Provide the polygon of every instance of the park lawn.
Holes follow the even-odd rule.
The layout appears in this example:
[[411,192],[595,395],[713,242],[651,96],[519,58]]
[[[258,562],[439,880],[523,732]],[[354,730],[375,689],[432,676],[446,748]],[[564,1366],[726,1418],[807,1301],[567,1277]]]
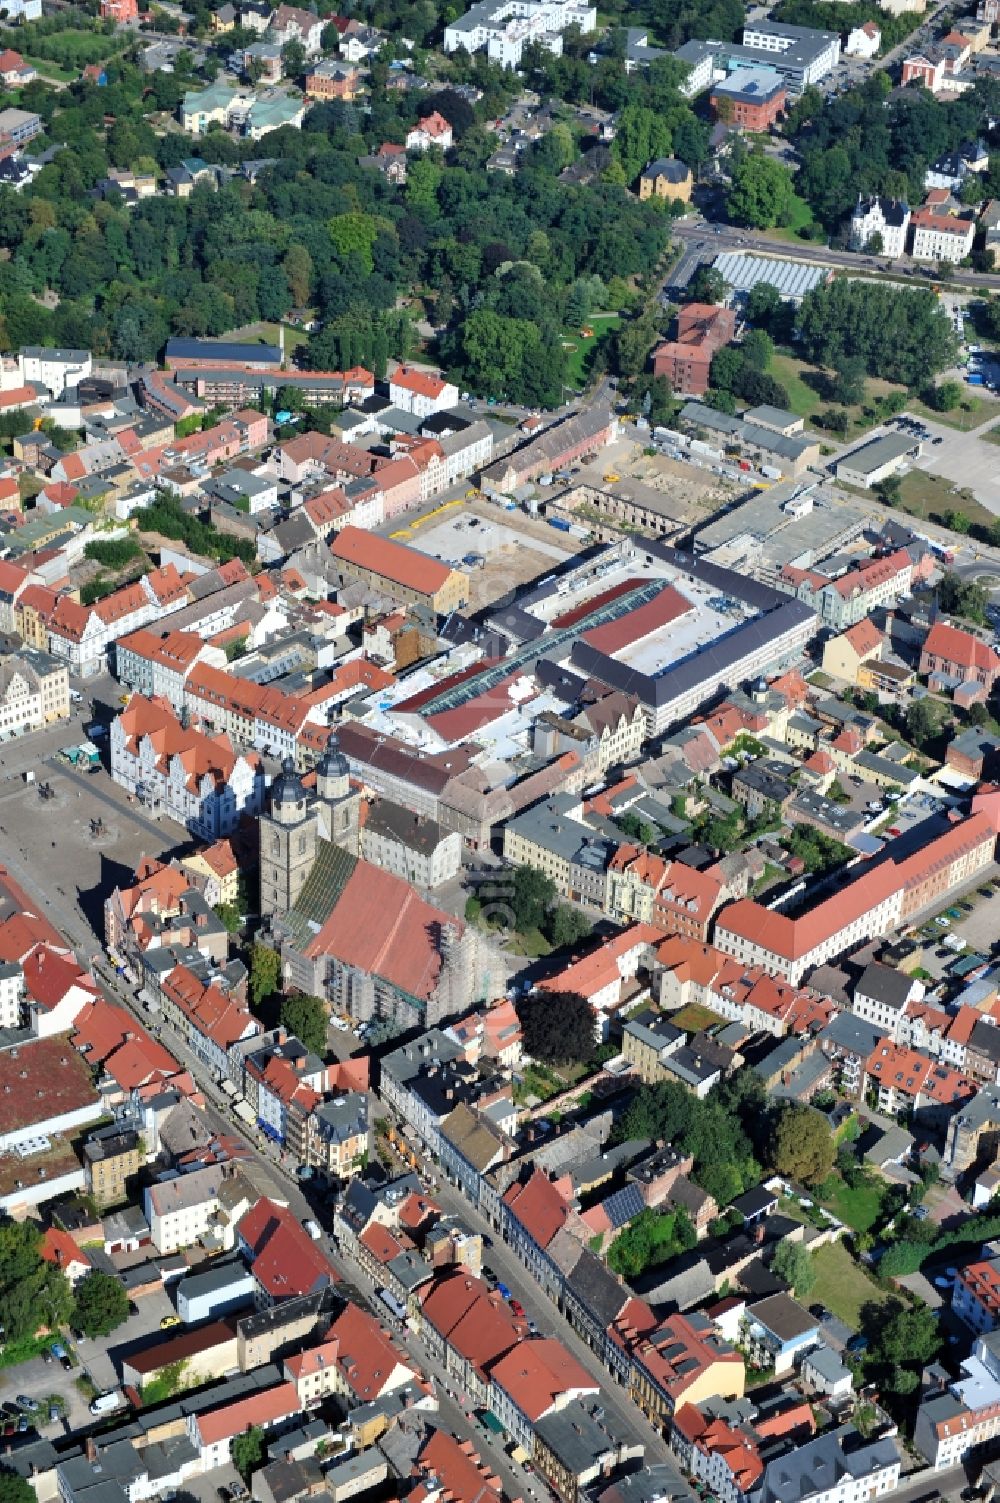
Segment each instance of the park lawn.
[[69,83],[79,76],[80,70],[73,71],[62,67],[55,63],[30,53],[24,53],[25,62],[31,65],[43,79],[58,83]]
[[840,1241],[822,1246],[812,1257],[817,1279],[810,1293],[810,1300],[824,1305],[836,1316],[855,1330],[859,1329],[861,1308],[870,1302],[885,1303],[890,1296],[870,1280],[863,1270],[852,1258]]
[[719,1024],[722,1020],[719,1015],[708,1008],[696,1003],[689,1003],[677,1012],[670,1015],[671,1024],[690,1032],[696,1032]]
[[886,1186],[876,1179],[865,1177],[853,1190],[838,1176],[838,1185],[834,1195],[821,1203],[840,1220],[858,1232],[868,1232],[878,1222]]
[[809,226],[813,221],[813,213],[807,202],[796,194],[793,199],[792,212],[787,225],[774,227],[761,233],[768,237],[795,244],[800,247],[806,244],[799,232]]
[[562,332],[566,353],[566,381],[570,386],[583,387],[588,379],[592,354],[600,337],[608,331],[617,327],[621,318],[617,313],[595,314],[586,320],[586,326],[594,330],[593,337],[583,339],[578,329],[567,329]]
[[[810,423],[817,413],[838,405],[823,397],[805,378],[816,371],[816,367],[789,352],[776,351],[769,367],[769,373],[784,386],[788,394],[790,409]],[[877,420],[866,416],[862,404],[845,408],[851,423],[845,443],[869,430]],[[876,398],[884,396],[893,391],[903,391],[902,387],[877,378],[867,378],[865,382],[865,403],[870,405]]]
[[508,947],[511,953],[522,957],[536,959],[546,956],[551,953],[552,947],[539,930],[535,929],[524,932],[514,932],[509,936]]

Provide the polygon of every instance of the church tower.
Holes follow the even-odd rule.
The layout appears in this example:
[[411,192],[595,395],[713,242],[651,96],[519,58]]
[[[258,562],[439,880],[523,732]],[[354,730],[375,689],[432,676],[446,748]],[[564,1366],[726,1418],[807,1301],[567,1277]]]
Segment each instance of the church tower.
[[355,855],[359,855],[360,806],[361,794],[351,788],[348,760],[340,748],[337,733],[332,730],[322,756],[316,765],[316,794],[319,805],[318,814],[323,838]]
[[317,852],[318,824],[315,810],[296,771],[292,760],[288,758],[270,788],[268,810],[260,816],[260,911],[263,916],[284,915],[293,907],[315,862]]

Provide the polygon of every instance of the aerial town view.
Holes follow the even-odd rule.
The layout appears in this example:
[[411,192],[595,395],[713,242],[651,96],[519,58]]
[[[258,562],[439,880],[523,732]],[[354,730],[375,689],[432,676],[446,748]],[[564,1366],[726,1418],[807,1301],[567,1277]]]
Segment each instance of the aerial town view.
[[0,1503],[1000,1503],[1000,0],[374,0],[0,0]]

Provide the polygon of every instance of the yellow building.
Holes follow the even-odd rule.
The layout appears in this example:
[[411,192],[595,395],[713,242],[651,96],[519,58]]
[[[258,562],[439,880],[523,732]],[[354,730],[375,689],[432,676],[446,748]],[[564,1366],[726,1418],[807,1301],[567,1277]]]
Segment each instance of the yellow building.
[[141,1166],[140,1140],[136,1132],[114,1130],[106,1134],[97,1134],[84,1144],[84,1153],[87,1190],[100,1211],[127,1200],[129,1182],[137,1176]]
[[694,180],[688,166],[674,157],[664,157],[651,162],[640,176],[638,194],[642,201],[653,197],[690,202]]
[[867,617],[827,642],[824,648],[822,664],[823,671],[851,685],[859,685],[859,669],[862,664],[881,657],[883,646],[883,635],[872,622]]

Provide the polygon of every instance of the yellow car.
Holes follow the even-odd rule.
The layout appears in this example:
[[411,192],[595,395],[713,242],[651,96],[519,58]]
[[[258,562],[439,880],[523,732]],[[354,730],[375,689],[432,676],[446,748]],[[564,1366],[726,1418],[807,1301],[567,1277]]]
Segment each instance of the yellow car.
[[180,1319],[176,1314],[169,1314],[161,1319],[160,1324],[160,1329],[167,1329],[181,1324]]

